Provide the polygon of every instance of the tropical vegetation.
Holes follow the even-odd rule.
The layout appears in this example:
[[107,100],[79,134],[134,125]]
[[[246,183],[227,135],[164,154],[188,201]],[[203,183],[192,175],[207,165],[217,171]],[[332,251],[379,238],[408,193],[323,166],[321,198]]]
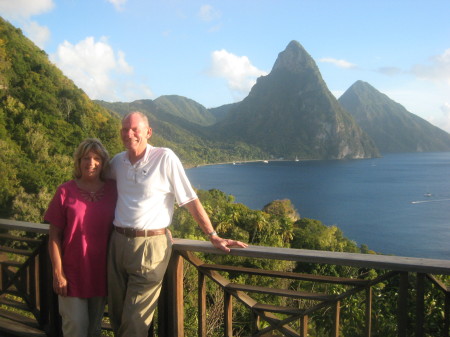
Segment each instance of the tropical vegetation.
[[[301,148],[295,135],[299,132],[295,127],[289,128],[289,136],[284,137],[281,145],[269,141],[262,136],[272,132],[285,132],[286,128],[279,115],[271,116],[271,124],[266,124],[266,116],[259,116],[258,121],[262,127],[252,134],[255,142],[246,142],[245,131],[229,128],[234,124],[223,118],[228,110],[250,109],[248,102],[240,107],[233,105],[209,111],[192,101],[176,96],[163,97],[154,101],[144,100],[128,103],[93,102],[89,97],[48,60],[48,56],[23,35],[21,31],[0,18],[0,217],[41,223],[43,214],[57,186],[72,177],[72,154],[77,145],[87,137],[100,138],[112,156],[123,149],[119,138],[120,116],[129,111],[138,109],[149,115],[154,131],[153,144],[172,148],[187,166],[228,161],[263,159],[272,154],[286,153],[296,155],[291,145],[296,143],[302,151],[300,155],[313,156],[311,147]],[[261,210],[254,210],[235,202],[233,197],[217,190],[202,191],[197,192],[216,229],[225,237],[232,237],[254,245],[366,253],[373,254],[367,246],[358,246],[344,235],[338,227],[325,225],[317,220],[302,218],[288,200],[273,201]],[[360,278],[374,278],[381,271],[306,264],[285,263],[254,259],[232,259],[227,256],[218,257],[222,264],[237,264],[265,269]],[[332,137],[321,151],[323,155],[339,156],[353,133],[363,144],[354,148],[362,156],[379,154],[367,137],[334,100],[330,99],[328,105],[339,110],[333,125],[344,125],[349,132],[338,136],[341,148],[333,148]],[[374,336],[392,336],[396,324],[390,318],[396,304],[391,302],[394,296],[389,296],[396,288],[387,283],[380,285],[378,290],[386,295],[374,298],[383,303],[374,314],[377,324]],[[204,235],[184,208],[176,208],[172,227],[174,236],[204,241]],[[355,296],[346,305],[342,336],[360,336],[362,327],[355,323],[364,313],[359,296]],[[186,316],[186,334],[193,337],[196,325],[195,300],[191,290],[194,271],[188,271],[185,288],[187,310],[193,314]],[[219,336],[221,323],[218,313],[223,300],[218,291],[212,291],[209,299],[211,336]],[[314,316],[310,336],[324,336],[332,321],[325,311]],[[236,336],[245,336],[251,318],[243,309],[236,312],[237,327]],[[285,283],[277,285],[275,280],[265,280],[266,284],[297,289],[319,286],[314,284]],[[431,291],[429,301],[431,310],[439,313],[444,306]],[[325,132],[331,124],[321,118],[316,127]],[[302,125],[307,135],[315,127]],[[223,128],[216,129],[211,125],[221,121]],[[293,125],[299,119],[293,114],[289,122]],[[290,106],[287,100],[275,106]],[[320,146],[320,136],[311,146]],[[272,92],[267,87],[260,94]],[[239,275],[228,275],[232,278],[243,277]],[[337,287],[327,291],[340,291]],[[300,84],[294,78],[292,84]],[[244,282],[256,282],[249,278]],[[211,255],[204,259],[215,259]],[[263,80],[260,85],[269,83]]]

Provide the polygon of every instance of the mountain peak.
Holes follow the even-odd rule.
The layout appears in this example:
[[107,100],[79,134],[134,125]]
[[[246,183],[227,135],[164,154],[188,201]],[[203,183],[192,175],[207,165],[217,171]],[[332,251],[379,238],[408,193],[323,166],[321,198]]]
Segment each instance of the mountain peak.
[[358,80],[347,89],[347,92],[352,92],[360,94],[366,93],[367,94],[381,94],[378,90],[368,83],[361,80]]
[[444,131],[432,125],[423,119],[407,111],[404,107],[376,89],[368,83],[361,81],[357,81],[339,98],[339,102],[355,119],[365,132],[366,131],[373,140],[381,152],[411,152],[434,151],[448,151],[450,147],[450,135]]
[[311,56],[310,56],[299,42],[293,40],[287,46],[284,51],[280,52],[272,70],[273,71],[280,69],[284,69],[288,70],[292,72],[298,72],[310,67],[318,68],[317,67]]
[[259,78],[248,96],[233,108],[224,120],[217,124],[215,130],[216,134],[259,147],[276,158],[293,158],[298,157],[320,159],[360,158],[379,156],[378,151],[368,137],[356,124],[353,118],[338,103],[327,87],[316,64],[312,58],[298,42],[292,41],[279,55],[270,74]]

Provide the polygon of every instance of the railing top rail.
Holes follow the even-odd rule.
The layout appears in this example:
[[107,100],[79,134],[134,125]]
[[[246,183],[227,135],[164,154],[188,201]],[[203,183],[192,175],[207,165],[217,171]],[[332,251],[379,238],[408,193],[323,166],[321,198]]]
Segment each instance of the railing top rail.
[[[231,249],[230,255],[246,257],[282,260],[301,262],[327,264],[390,270],[406,272],[428,273],[441,275],[450,275],[450,260],[431,259],[383,255],[350,253],[325,251],[257,246],[250,246],[244,249],[239,248]],[[217,254],[225,254],[212,246],[211,242],[182,239],[174,239],[173,250],[199,252]]]
[[[322,251],[299,249],[258,246],[249,246],[248,248],[242,249],[236,248],[231,250],[230,255],[257,258],[261,258],[301,262],[339,265],[391,270],[398,271],[450,275],[450,260],[431,259],[395,256],[380,255]],[[173,250],[199,252],[217,254],[226,254],[213,247],[210,242],[184,239],[174,239]],[[0,228],[26,231],[47,234],[49,229],[49,224],[41,224],[5,219],[0,219]]]
[[0,229],[14,230],[18,230],[38,233],[47,234],[49,229],[49,225],[47,224],[40,224],[22,221],[13,220],[5,219],[0,219]]

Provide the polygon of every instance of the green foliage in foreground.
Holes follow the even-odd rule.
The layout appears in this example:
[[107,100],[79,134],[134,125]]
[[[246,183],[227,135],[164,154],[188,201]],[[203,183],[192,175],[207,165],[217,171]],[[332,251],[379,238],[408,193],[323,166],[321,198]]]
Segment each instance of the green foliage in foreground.
[[[288,200],[277,200],[265,206],[263,210],[252,210],[242,204],[234,203],[234,198],[218,190],[214,190],[197,192],[216,229],[222,237],[236,239],[247,242],[252,245],[345,252],[376,254],[364,245],[360,247],[345,237],[340,229],[335,226],[327,226],[314,219],[301,218]],[[212,256],[203,254],[201,258],[207,263],[223,264],[286,272],[293,272],[372,280],[386,272],[385,271],[362,268],[284,261],[216,255]],[[397,322],[398,277],[373,286],[372,336],[396,336]],[[346,286],[307,281],[296,281],[239,274],[225,273],[222,275],[235,282],[281,289],[288,289],[306,292],[341,294],[350,289]],[[340,336],[351,337],[364,335],[365,309],[365,292],[361,291],[341,301]],[[185,306],[185,332],[187,336],[195,336],[197,329],[197,270],[186,263],[185,268],[184,300]],[[207,318],[208,336],[223,336],[223,292],[215,283],[207,282]],[[442,314],[444,306],[444,295],[430,285],[427,290],[426,307],[429,308],[428,324],[432,332],[429,336],[439,335],[442,331]],[[172,229],[175,237],[199,240],[207,240],[185,208],[179,208],[175,211]],[[309,316],[309,325],[308,336],[313,337],[329,336],[333,325],[332,309],[328,307],[315,312]],[[235,300],[233,307],[233,336],[249,336],[252,324],[252,317],[249,310]],[[310,301],[304,301],[259,294],[251,294],[257,301],[275,305],[296,307],[306,309],[314,304]],[[409,300],[414,306],[415,292],[411,290]],[[415,279],[412,275],[410,289],[414,289]],[[298,321],[291,326],[298,329]],[[450,278],[446,276],[446,282],[449,283]],[[409,315],[415,315],[412,310]],[[260,328],[265,326],[262,322]]]

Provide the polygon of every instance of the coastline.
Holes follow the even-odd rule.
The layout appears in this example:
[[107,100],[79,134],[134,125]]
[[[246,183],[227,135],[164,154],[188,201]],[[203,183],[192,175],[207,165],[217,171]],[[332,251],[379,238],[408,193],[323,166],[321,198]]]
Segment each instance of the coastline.
[[304,161],[319,160],[317,159],[299,159],[295,160],[287,159],[256,159],[252,160],[240,160],[227,162],[207,163],[194,165],[190,164],[185,164],[185,169],[189,169],[194,168],[206,166],[223,165],[239,165],[247,163],[253,163],[258,162],[267,163],[267,164],[271,162],[300,162]]

